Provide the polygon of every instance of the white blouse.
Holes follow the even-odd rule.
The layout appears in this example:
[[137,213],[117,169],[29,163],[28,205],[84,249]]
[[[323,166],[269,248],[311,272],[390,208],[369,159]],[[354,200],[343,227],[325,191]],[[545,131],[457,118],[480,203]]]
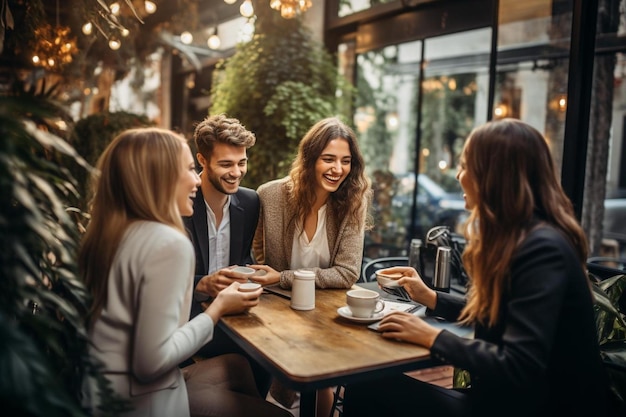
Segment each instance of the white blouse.
[[326,205],[323,205],[318,211],[317,227],[313,237],[310,242],[307,236],[303,231],[301,222],[297,224],[294,235],[292,252],[290,264],[290,269],[310,268],[317,267],[325,269],[329,267],[330,263],[330,252],[326,228]]

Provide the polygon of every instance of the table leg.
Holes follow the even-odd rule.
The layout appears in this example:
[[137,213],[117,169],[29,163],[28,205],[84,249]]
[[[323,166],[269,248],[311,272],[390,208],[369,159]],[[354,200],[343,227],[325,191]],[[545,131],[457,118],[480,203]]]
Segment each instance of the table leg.
[[316,390],[308,390],[300,392],[300,417],[316,417],[317,394]]

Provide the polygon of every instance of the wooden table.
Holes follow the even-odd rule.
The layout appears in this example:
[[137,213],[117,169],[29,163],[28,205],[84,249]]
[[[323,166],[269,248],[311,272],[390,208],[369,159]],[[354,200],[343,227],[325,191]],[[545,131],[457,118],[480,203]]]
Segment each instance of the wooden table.
[[219,325],[235,342],[274,376],[287,386],[301,393],[300,404],[300,416],[315,416],[317,389],[370,379],[432,366],[428,350],[415,345],[385,339],[377,332],[367,329],[367,324],[354,323],[338,315],[337,309],[346,304],[346,290],[316,290],[316,309],[308,311],[298,311],[290,308],[290,300],[275,294],[263,294],[258,305],[245,314],[223,317]]

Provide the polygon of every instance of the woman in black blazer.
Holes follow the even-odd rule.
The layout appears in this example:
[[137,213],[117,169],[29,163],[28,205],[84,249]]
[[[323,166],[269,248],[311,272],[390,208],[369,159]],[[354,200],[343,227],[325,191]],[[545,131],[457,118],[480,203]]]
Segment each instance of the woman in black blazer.
[[430,349],[433,357],[471,372],[471,388],[463,390],[448,390],[423,383],[405,375],[347,387],[344,409],[346,417],[375,415],[396,416],[414,415],[459,416],[607,416],[608,396],[607,381],[601,361],[595,327],[592,296],[585,269],[587,246],[585,235],[575,218],[571,204],[560,186],[547,143],[537,130],[519,120],[505,119],[488,123],[475,129],[466,141],[457,177],[463,189],[467,208],[471,213],[465,228],[467,245],[462,259],[471,281],[466,299],[434,291],[423,283],[417,272],[409,267],[394,268],[389,272],[401,272],[404,276],[399,281],[415,301],[422,303],[434,314],[452,321],[461,321],[474,326],[475,339],[467,339],[432,327],[416,316],[406,313],[393,313],[383,318],[380,328],[384,337],[422,345]]

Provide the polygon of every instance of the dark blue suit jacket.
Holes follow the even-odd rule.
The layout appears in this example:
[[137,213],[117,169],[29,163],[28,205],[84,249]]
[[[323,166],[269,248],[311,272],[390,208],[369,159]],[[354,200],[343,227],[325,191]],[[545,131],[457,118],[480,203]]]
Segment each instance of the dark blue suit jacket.
[[[230,216],[230,252],[229,265],[244,265],[254,263],[251,253],[252,243],[258,221],[260,204],[256,191],[248,188],[240,187],[236,194],[231,195],[231,201],[229,210]],[[194,212],[192,216],[182,218],[194,246],[196,257],[196,263],[194,279],[194,289],[200,279],[207,274],[209,264],[208,225],[205,202],[201,189],[198,189],[194,202]],[[191,318],[203,311],[200,303],[194,300],[192,304]]]

